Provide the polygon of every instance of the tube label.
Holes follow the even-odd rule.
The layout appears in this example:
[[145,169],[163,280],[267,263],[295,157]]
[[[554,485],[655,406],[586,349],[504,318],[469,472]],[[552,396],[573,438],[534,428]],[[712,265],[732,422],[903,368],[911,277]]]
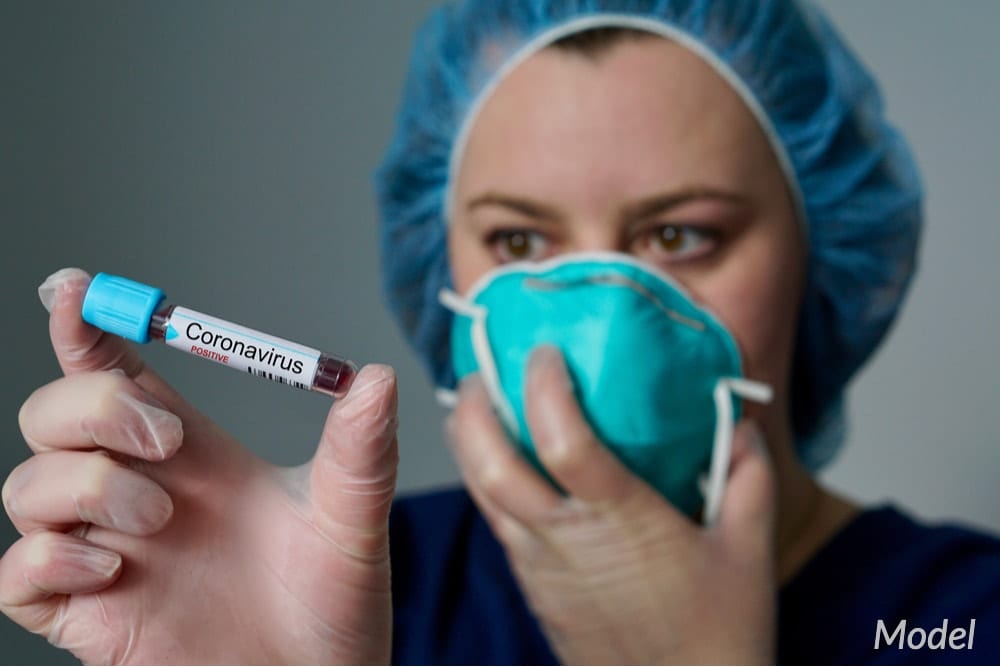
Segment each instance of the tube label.
[[188,309],[179,306],[174,308],[167,326],[165,338],[166,344],[189,353],[283,384],[288,384],[301,389],[311,389],[319,361],[320,351]]

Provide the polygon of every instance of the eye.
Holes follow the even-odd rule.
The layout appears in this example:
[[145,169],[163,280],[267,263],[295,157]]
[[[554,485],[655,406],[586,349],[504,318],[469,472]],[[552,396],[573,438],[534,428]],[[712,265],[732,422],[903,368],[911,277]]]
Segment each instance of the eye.
[[676,225],[663,225],[650,230],[640,241],[640,252],[649,256],[655,260],[671,262],[696,258],[708,253],[716,246],[717,236],[713,231],[690,226]]
[[489,235],[487,243],[493,251],[500,262],[530,261],[537,260],[544,256],[548,249],[549,243],[541,234],[527,230],[499,230]]

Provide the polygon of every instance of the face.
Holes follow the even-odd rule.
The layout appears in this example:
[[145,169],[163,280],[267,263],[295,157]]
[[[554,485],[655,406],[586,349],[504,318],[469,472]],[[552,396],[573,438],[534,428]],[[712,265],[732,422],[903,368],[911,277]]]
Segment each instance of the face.
[[670,41],[653,36],[621,42],[595,58],[553,48],[536,53],[501,82],[474,122],[454,185],[449,236],[450,263],[456,290],[463,294],[483,273],[510,261],[539,260],[570,252],[621,251],[670,274],[727,326],[741,348],[747,377],[772,384],[777,399],[769,411],[754,415],[773,430],[775,415],[787,415],[787,388],[804,267],[803,242],[787,187],[774,155],[757,122],[732,88],[701,59]]

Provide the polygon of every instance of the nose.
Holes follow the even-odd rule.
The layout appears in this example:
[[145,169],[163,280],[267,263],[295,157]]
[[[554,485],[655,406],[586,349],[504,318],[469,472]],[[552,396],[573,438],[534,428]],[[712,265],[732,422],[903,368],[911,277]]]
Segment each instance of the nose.
[[595,223],[579,226],[567,245],[568,251],[582,253],[610,252],[629,253],[629,248],[624,235],[620,233],[616,226],[609,221],[595,221]]

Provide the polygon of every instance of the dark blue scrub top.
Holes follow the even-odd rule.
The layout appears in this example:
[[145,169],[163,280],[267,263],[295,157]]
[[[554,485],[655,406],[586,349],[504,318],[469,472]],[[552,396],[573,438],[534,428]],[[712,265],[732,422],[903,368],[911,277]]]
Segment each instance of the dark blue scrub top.
[[[823,664],[1000,663],[1000,540],[956,526],[929,527],[915,522],[890,506],[865,511],[843,529],[779,593],[778,663]],[[390,524],[394,606],[393,661],[404,664],[551,664],[557,661],[517,587],[502,550],[465,490],[452,490],[398,500],[393,509]],[[891,647],[874,648],[878,620],[882,620],[891,636],[903,619],[914,642],[921,640],[914,627],[929,633],[948,619],[948,632],[969,627],[972,618],[976,619],[972,649],[898,649],[899,633]],[[962,640],[954,633],[955,646]]]

